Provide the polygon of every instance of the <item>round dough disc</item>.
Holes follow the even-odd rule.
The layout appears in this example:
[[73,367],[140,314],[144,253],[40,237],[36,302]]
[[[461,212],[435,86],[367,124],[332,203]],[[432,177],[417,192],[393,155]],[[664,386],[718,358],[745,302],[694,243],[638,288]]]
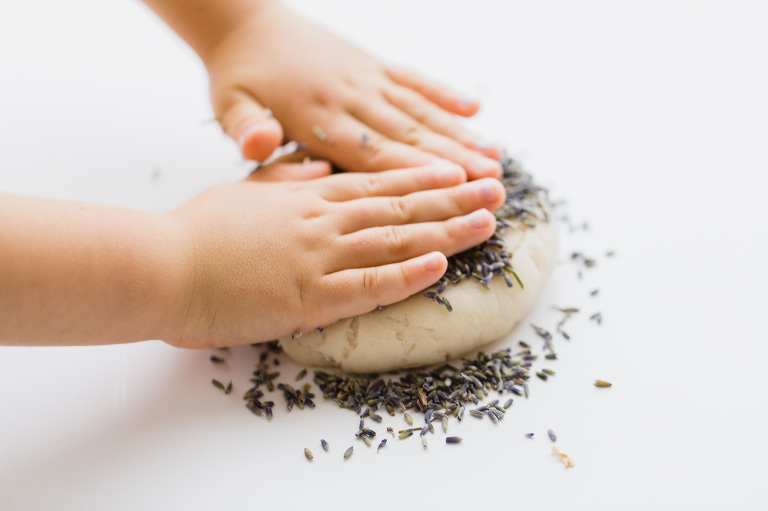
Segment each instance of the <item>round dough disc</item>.
[[513,287],[509,288],[503,278],[492,278],[487,289],[474,279],[465,280],[456,285],[449,285],[441,295],[449,299],[453,312],[419,293],[395,304],[355,317],[341,320],[327,327],[320,333],[306,334],[296,339],[282,339],[281,344],[284,351],[299,364],[310,366],[334,366],[347,372],[360,373],[380,372],[441,363],[464,355],[509,333],[531,310],[545,284],[554,265],[556,254],[556,238],[554,226],[546,221],[538,221],[534,228],[516,222],[502,235],[508,252],[512,254],[511,263],[524,288],[515,281]]

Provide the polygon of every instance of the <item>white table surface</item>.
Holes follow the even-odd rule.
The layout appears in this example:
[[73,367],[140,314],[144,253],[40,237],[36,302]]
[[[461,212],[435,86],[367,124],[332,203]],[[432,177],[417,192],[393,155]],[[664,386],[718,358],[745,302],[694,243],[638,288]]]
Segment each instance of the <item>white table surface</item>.
[[[285,412],[278,405],[273,422],[258,419],[241,406],[241,397],[257,354],[251,346],[233,350],[225,367],[209,363],[210,352],[183,351],[155,342],[92,348],[0,348],[0,509],[318,509],[409,509],[418,506],[479,509],[765,509],[768,455],[763,435],[768,425],[764,369],[768,352],[765,319],[768,254],[765,221],[768,125],[768,8],[764,2],[637,2],[405,1],[371,2],[329,0],[291,4],[383,58],[401,63],[480,97],[485,109],[469,125],[505,146],[558,199],[574,224],[589,223],[587,231],[561,226],[561,259],[538,306],[526,323],[495,346],[504,347],[524,338],[539,346],[529,322],[553,329],[560,316],[550,306],[578,306],[583,312],[570,323],[571,341],[556,339],[560,360],[545,365],[558,372],[548,383],[532,379],[530,400],[519,399],[498,427],[486,421],[452,422],[449,432],[465,438],[460,446],[445,446],[438,430],[425,452],[416,438],[391,442],[379,455],[354,439],[356,415],[322,399],[316,410]],[[205,72],[192,52],[138,1],[35,0],[0,3],[0,191],[122,205],[153,211],[168,210],[209,185],[242,177],[249,167],[211,119]],[[597,257],[598,264],[579,277],[569,255],[574,249]],[[549,427],[559,435],[558,445],[576,465],[566,470],[550,452]],[[225,397],[210,385],[211,378],[234,381],[235,393]],[[280,368],[289,382],[300,369],[282,356]],[[594,378],[612,381],[611,389],[595,389]],[[603,314],[602,326],[587,318],[595,310]],[[318,446],[321,436],[332,444],[327,455]],[[316,453],[312,464],[303,457],[304,446]],[[357,450],[348,461],[341,454],[350,444]],[[384,420],[403,429],[403,420]]]

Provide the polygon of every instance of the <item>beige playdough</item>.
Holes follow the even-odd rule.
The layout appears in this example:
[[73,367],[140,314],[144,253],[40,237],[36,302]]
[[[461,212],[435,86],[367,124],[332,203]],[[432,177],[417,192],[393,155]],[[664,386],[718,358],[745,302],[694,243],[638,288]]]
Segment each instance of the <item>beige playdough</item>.
[[[535,185],[513,160],[505,158],[503,181],[507,190],[507,202],[497,213],[498,228],[494,247],[477,247],[486,250],[497,250],[500,240],[511,263],[482,285],[482,267],[475,249],[475,264],[468,268],[462,263],[472,259],[472,249],[449,260],[448,283],[439,296],[447,299],[452,311],[437,301],[420,293],[398,303],[358,316],[338,321],[322,330],[293,339],[280,340],[284,351],[298,363],[309,366],[333,366],[348,372],[367,373],[442,363],[466,354],[506,335],[527,315],[537,300],[554,265],[556,250],[555,230],[548,220],[545,191]],[[459,268],[469,269],[474,276],[468,278]],[[436,286],[424,291],[434,293],[438,290]]]

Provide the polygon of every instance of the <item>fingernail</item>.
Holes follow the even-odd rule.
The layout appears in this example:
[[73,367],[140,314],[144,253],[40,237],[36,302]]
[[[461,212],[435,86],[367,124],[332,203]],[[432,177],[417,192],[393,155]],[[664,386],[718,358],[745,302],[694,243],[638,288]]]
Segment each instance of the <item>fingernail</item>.
[[434,271],[440,269],[441,265],[441,257],[439,253],[433,253],[423,257],[422,262],[424,266],[427,270]]
[[256,131],[263,129],[264,123],[255,123],[248,126],[243,132],[239,138],[238,142],[240,147],[243,147],[244,144],[249,135],[250,135]]
[[483,157],[479,157],[470,161],[467,168],[477,174],[477,177],[500,177],[502,170],[501,165],[498,161]]
[[494,185],[493,181],[484,179],[477,182],[476,186],[483,200],[487,202],[491,202],[497,199],[498,195],[498,188]]
[[489,150],[495,148],[495,145],[489,142],[485,141],[476,141],[472,143],[476,150],[484,151]]
[[460,106],[465,107],[477,105],[478,101],[472,98],[467,96],[462,96],[464,97],[459,98],[458,102]]
[[488,211],[484,209],[481,209],[467,215],[467,218],[471,226],[475,228],[485,228],[488,224]]

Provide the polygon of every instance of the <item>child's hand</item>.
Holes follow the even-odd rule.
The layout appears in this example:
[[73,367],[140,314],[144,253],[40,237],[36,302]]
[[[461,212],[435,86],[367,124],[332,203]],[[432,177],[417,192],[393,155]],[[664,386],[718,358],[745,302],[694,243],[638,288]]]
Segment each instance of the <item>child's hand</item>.
[[[177,338],[165,339],[173,344],[186,347],[209,347],[266,341],[325,326],[341,318],[357,315],[401,300],[435,283],[443,274],[447,266],[446,256],[469,248],[489,238],[495,230],[495,217],[490,213],[504,202],[505,188],[494,178],[465,183],[465,173],[457,165],[446,164],[368,174],[350,173],[331,175],[328,164],[317,162],[305,164],[284,164],[265,168],[244,181],[218,186],[205,192],[171,213],[185,231],[192,263],[187,291],[189,304]],[[287,181],[283,178],[299,179],[303,175],[307,180]]]
[[[244,15],[211,46],[198,49],[210,73],[212,101],[216,115],[226,133],[239,143],[243,154],[247,159],[264,160],[282,141],[284,137],[305,144],[309,152],[329,160],[348,171],[375,171],[433,163],[438,156],[463,166],[471,179],[500,176],[499,150],[463,128],[452,115],[471,116],[477,112],[479,104],[408,72],[387,66],[327,31],[297,16],[278,3],[261,1],[251,15]],[[274,113],[274,118],[269,117],[266,107]]]

